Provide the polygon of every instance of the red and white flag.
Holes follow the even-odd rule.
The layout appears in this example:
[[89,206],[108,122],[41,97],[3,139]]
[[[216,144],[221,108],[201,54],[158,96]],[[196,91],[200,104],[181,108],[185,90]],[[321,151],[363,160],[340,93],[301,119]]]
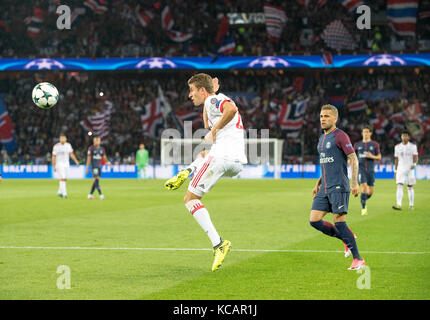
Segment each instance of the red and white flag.
[[357,45],[345,27],[340,20],[335,20],[328,25],[324,30],[321,36],[322,39],[324,40],[328,47],[338,50],[345,49],[350,50],[354,50],[357,46]]
[[363,100],[358,100],[348,103],[347,105],[349,112],[354,112],[365,111],[367,108],[368,107],[365,101]]
[[279,41],[284,27],[287,20],[287,17],[284,11],[281,7],[274,6],[265,2],[264,7],[264,12],[267,32],[269,40],[274,41]]
[[149,25],[154,16],[152,12],[149,10],[144,8],[139,5],[137,5],[135,9],[135,12],[137,20],[138,20],[143,27],[145,27]]
[[28,24],[27,31],[27,36],[31,38],[35,38],[39,37],[40,33],[40,29],[42,24],[44,20],[44,11],[41,9],[37,7],[33,9],[33,16],[25,19],[26,24]]
[[103,108],[95,113],[90,115],[85,119],[80,122],[81,126],[86,130],[93,133],[96,136],[100,137],[102,143],[107,143],[108,139],[108,136],[110,132],[110,125],[111,115],[113,112],[113,104],[109,101],[105,101]]
[[160,136],[160,131],[164,126],[164,121],[162,104],[160,98],[156,98],[156,99],[149,103],[144,106],[141,115],[141,120],[142,128],[143,132],[151,136]]
[[84,3],[84,5],[91,9],[94,13],[98,14],[102,14],[106,12],[108,9],[107,5],[106,0],[85,0]]

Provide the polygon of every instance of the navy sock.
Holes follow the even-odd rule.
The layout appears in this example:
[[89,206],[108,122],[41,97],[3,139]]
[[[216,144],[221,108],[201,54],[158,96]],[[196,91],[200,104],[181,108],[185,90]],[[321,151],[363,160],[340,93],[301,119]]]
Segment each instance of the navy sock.
[[96,183],[96,188],[100,196],[102,194],[101,189],[99,184],[99,180],[97,178]]
[[367,194],[367,199],[366,200],[370,199],[372,195],[373,194]]
[[365,208],[367,199],[368,199],[368,194],[364,193],[361,193],[361,204],[363,209]]
[[347,222],[337,222],[336,221],[335,226],[347,247],[350,249],[354,259],[358,259],[360,260],[362,259],[359,253],[357,245],[353,234],[348,227],[346,223]]
[[93,193],[96,187],[96,181],[98,180],[95,180],[92,185],[90,194],[94,194]]
[[328,222],[321,220],[313,222],[312,221],[310,222],[311,226],[329,236],[335,237],[338,238],[343,241],[343,240],[340,234],[336,228],[335,226]]

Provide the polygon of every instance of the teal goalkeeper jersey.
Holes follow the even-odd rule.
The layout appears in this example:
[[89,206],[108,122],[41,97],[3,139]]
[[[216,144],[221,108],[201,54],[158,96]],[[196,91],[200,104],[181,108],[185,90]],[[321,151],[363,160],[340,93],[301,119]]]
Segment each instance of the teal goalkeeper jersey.
[[136,164],[139,166],[146,166],[147,162],[148,162],[149,154],[147,150],[145,149],[141,150],[138,150],[136,154]]

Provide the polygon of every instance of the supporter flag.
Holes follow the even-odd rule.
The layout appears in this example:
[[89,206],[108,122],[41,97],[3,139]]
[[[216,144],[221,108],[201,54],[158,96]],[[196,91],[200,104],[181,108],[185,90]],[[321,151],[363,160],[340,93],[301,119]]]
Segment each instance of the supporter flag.
[[26,19],[26,24],[28,24],[27,31],[27,36],[31,38],[35,38],[39,37],[40,33],[40,29],[44,19],[44,11],[41,9],[37,7],[33,9],[33,16],[29,18]]
[[219,44],[223,43],[223,41],[224,37],[228,34],[229,30],[229,21],[228,17],[224,16],[223,17],[220,22],[220,25],[219,25],[216,37],[216,43]]
[[356,10],[359,6],[365,4],[360,0],[340,0],[340,1],[345,8],[351,13],[356,13]]
[[135,9],[135,14],[137,19],[143,27],[147,27],[153,18],[154,17],[153,13],[149,10],[139,5],[137,5]]
[[84,3],[84,5],[91,9],[94,13],[99,14],[104,14],[108,9],[106,0],[85,0]]
[[328,25],[324,30],[321,37],[325,42],[328,47],[338,50],[344,49],[349,50],[354,50],[357,46],[353,39],[345,27],[340,20],[335,20]]
[[77,26],[81,19],[81,16],[85,14],[86,13],[86,9],[82,7],[77,7],[79,8],[74,9],[71,16],[71,25],[72,29],[76,24]]
[[413,121],[421,121],[422,113],[421,106],[419,102],[412,104],[407,107],[404,112],[408,120]]
[[162,10],[161,15],[161,21],[162,27],[166,32],[167,35],[172,41],[177,42],[184,42],[192,38],[193,36],[192,34],[186,33],[181,32],[176,30],[173,30],[174,22],[169,6],[165,5]]
[[306,6],[304,7],[309,7],[309,5],[311,1],[312,0],[297,0],[300,4]]
[[161,100],[159,97],[154,100],[143,107],[141,115],[141,119],[142,129],[144,133],[150,136],[160,136],[164,125],[163,110]]
[[338,83],[332,88],[328,90],[328,102],[333,105],[340,109],[344,106],[345,100],[345,95],[344,90],[341,84]]
[[267,32],[269,40],[277,42],[280,38],[285,24],[287,20],[286,14],[282,8],[266,3],[264,5],[264,12]]
[[386,13],[388,24],[396,34],[403,36],[415,36],[416,22],[417,18],[418,6],[419,0],[387,0],[387,8]]
[[177,117],[182,124],[183,126],[185,121],[191,121],[192,123],[192,127],[195,128],[201,128],[202,126],[202,114],[203,113],[194,111],[186,110],[180,110],[175,112],[176,117]]
[[16,149],[16,145],[14,135],[14,126],[8,113],[3,101],[2,97],[0,97],[0,142],[6,150],[8,154],[10,154]]
[[308,99],[304,100],[296,100],[289,104],[284,101],[280,102],[279,119],[279,124],[281,128],[288,137],[298,137],[301,128],[302,128],[304,121],[304,117],[308,104]]
[[357,112],[364,111],[367,109],[367,105],[365,101],[363,100],[356,100],[358,101],[354,101],[347,104],[348,110],[350,112]]
[[389,122],[383,115],[379,114],[375,114],[371,119],[370,122],[372,125],[375,133],[379,135],[383,135],[389,124]]
[[164,94],[164,93],[160,85],[158,85],[158,97],[160,106],[163,116],[164,120],[167,121],[167,117],[169,117],[170,116],[177,126],[180,131],[182,136],[184,134],[184,130],[183,123],[181,122],[173,111],[169,101],[168,100]]
[[391,120],[395,122],[403,122],[405,119],[405,113],[403,112],[399,112],[397,113],[396,113],[391,116]]
[[325,52],[322,56],[323,64],[326,65],[332,65],[333,63],[333,57],[331,53],[329,52]]
[[230,35],[228,35],[223,37],[223,41],[220,45],[217,51],[218,54],[222,55],[232,53],[235,51],[236,45],[234,38]]
[[111,115],[113,112],[113,104],[109,101],[105,101],[103,107],[95,113],[90,115],[85,119],[80,122],[81,126],[87,131],[92,132],[95,136],[99,136],[103,144],[108,143],[108,138],[110,131],[110,125]]

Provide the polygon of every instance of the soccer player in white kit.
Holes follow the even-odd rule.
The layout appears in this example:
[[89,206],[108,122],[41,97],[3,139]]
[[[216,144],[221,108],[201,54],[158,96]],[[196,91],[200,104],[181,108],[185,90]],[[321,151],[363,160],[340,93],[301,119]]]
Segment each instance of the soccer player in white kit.
[[194,172],[193,177],[189,183],[188,190],[184,198],[184,202],[186,207],[209,237],[214,250],[214,260],[211,271],[217,270],[222,264],[226,255],[230,249],[232,243],[228,240],[223,240],[216,230],[210,218],[209,213],[200,200],[204,194],[208,193],[222,176],[232,177],[238,175],[247,161],[245,151],[244,130],[240,114],[234,102],[222,93],[216,94],[218,87],[217,79],[212,79],[209,75],[201,73],[193,76],[188,81],[190,91],[189,95],[195,106],[204,105],[203,114],[205,127],[211,131],[205,136],[205,141],[213,143],[209,152],[204,152],[186,168],[165,183],[165,187],[170,190],[176,189]]
[[70,143],[67,142],[67,138],[65,134],[60,134],[59,139],[59,143],[55,144],[53,148],[52,155],[52,165],[54,170],[57,174],[59,179],[59,188],[57,193],[58,197],[67,198],[66,184],[68,171],[69,167],[69,157],[72,158],[76,165],[80,165],[76,158],[73,152],[73,149]]
[[410,136],[408,131],[404,130],[401,135],[402,142],[395,146],[395,166],[394,170],[397,187],[396,199],[397,204],[392,208],[396,210],[401,210],[403,194],[403,185],[406,184],[408,189],[409,207],[410,211],[414,209],[414,191],[413,187],[416,183],[415,173],[414,170],[417,164],[418,160],[418,153],[417,146],[409,141],[410,140]]

